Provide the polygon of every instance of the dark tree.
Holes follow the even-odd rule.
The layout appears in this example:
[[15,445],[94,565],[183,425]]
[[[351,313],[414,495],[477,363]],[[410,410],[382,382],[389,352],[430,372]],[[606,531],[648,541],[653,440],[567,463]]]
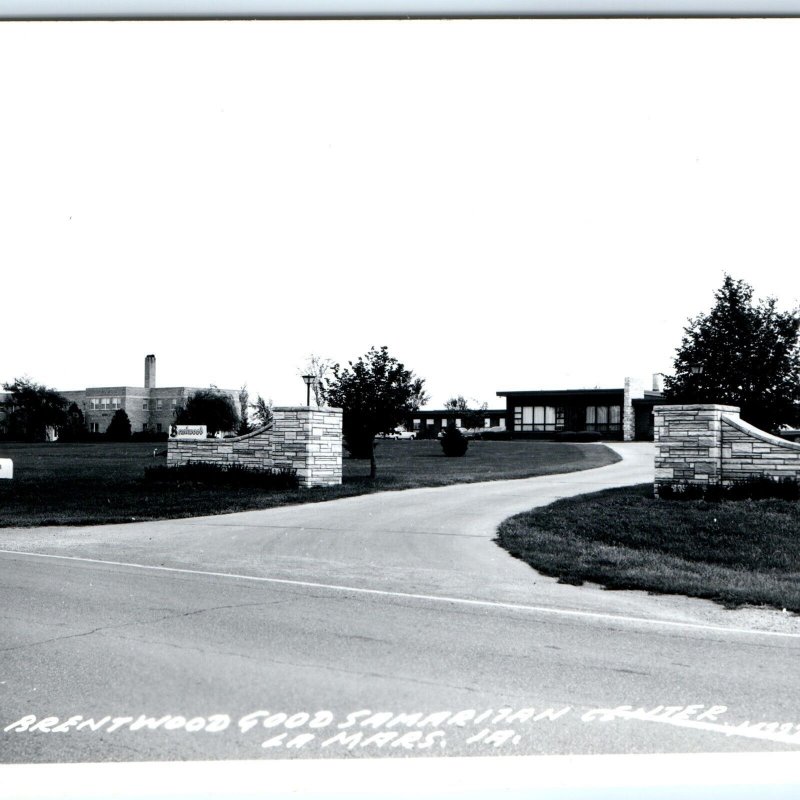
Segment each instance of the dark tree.
[[67,409],[70,402],[56,391],[35,383],[28,378],[16,378],[13,383],[3,384],[3,388],[11,394],[1,404],[6,414],[4,425],[8,439],[33,442],[47,440],[49,430],[55,432],[68,422]]
[[67,409],[67,418],[65,424],[60,427],[59,432],[59,441],[66,442],[78,442],[86,439],[86,431],[84,415],[76,403],[72,402]]
[[665,394],[668,401],[675,403],[713,403],[740,406],[742,419],[764,430],[773,431],[785,424],[797,424],[800,405],[800,347],[798,341],[800,311],[779,312],[774,297],[754,302],[752,286],[726,275],[722,286],[715,294],[716,302],[710,312],[690,319],[674,361],[674,375],[665,378]]
[[131,424],[128,416],[124,409],[118,409],[114,414],[106,431],[106,437],[112,441],[119,442],[129,441],[131,438]]
[[484,424],[485,412],[488,407],[486,403],[482,404],[478,409],[471,409],[467,400],[462,395],[458,395],[445,402],[444,408],[452,412],[447,426],[455,426],[455,419],[461,419],[461,427],[470,429],[473,428],[482,428]]
[[175,422],[182,424],[206,425],[209,433],[236,431],[240,423],[240,416],[230,395],[214,387],[207,389],[196,390],[188,399],[185,407],[179,411]]
[[255,403],[251,405],[256,420],[259,427],[267,426],[272,420],[272,400],[270,399],[265,400],[261,395],[258,395]]
[[237,431],[238,435],[244,435],[251,432],[254,429],[249,420],[249,395],[246,384],[241,387],[239,391],[239,401],[241,412],[239,425]]
[[342,369],[338,363],[332,367],[333,378],[326,379],[324,397],[329,406],[343,408],[343,433],[346,446],[353,458],[370,458],[370,478],[377,476],[374,450],[374,438],[378,433],[390,433],[411,413],[419,408],[427,398],[423,389],[424,380],[416,377],[400,362],[389,355],[387,347],[383,346],[378,351],[373,347],[355,362],[349,362],[349,368]]

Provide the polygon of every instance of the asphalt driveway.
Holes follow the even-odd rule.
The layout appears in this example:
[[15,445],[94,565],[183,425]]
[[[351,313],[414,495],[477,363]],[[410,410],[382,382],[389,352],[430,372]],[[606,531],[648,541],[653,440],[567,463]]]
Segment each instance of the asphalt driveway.
[[775,612],[747,609],[728,611],[711,602],[679,597],[650,596],[642,592],[610,592],[594,586],[572,587],[540,575],[510,556],[492,541],[498,524],[508,516],[570,496],[653,480],[653,445],[649,443],[622,443],[611,446],[624,458],[613,465],[579,472],[508,481],[497,481],[366,495],[333,501],[216,516],[117,525],[0,530],[0,549],[57,555],[168,568],[240,574],[276,580],[305,582],[363,590],[427,595],[479,601],[530,605],[560,611],[618,615],[660,622],[800,632],[798,621]]

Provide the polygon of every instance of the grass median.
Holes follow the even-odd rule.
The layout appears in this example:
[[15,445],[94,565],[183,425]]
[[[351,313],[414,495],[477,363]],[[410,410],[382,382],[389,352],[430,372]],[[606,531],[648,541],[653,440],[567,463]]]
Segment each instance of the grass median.
[[589,580],[611,589],[633,589],[710,599],[731,607],[746,605],[766,605],[800,614],[800,505],[797,501],[773,500],[708,502],[655,500],[651,484],[560,500],[552,505],[514,516],[500,525],[497,540],[502,547],[544,574],[575,585]]
[[205,485],[201,482],[147,484],[143,479],[145,467],[166,463],[161,454],[166,447],[146,443],[36,444],[0,443],[0,457],[14,459],[14,480],[0,481],[0,527],[97,524],[210,515],[348,497],[370,492],[527,477],[588,469],[616,462],[620,457],[603,445],[524,441],[473,441],[464,457],[447,459],[437,441],[383,441],[377,445],[378,477],[374,482],[369,479],[369,461],[343,459],[343,482],[341,486],[275,491]]

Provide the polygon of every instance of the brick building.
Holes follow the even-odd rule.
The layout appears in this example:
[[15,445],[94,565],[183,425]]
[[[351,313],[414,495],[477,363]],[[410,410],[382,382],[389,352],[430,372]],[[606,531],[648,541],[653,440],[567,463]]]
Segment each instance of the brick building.
[[[120,409],[125,411],[130,421],[132,432],[144,432],[166,433],[179,410],[184,407],[188,399],[199,387],[175,387],[157,388],[156,383],[156,359],[153,354],[145,357],[144,386],[90,387],[83,390],[59,392],[72,403],[76,403],[83,413],[86,426],[90,432],[105,433],[115,412]],[[238,391],[223,389],[232,399],[237,410],[241,414]]]

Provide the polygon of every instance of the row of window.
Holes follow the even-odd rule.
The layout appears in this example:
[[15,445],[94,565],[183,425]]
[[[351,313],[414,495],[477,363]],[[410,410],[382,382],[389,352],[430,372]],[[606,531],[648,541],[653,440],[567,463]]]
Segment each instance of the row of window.
[[91,398],[89,401],[89,406],[90,410],[99,410],[118,409],[122,407],[121,402],[121,398],[117,397],[103,397],[101,398]]
[[[115,410],[123,408],[122,398],[118,397],[103,397],[99,398],[89,398],[89,409],[92,410],[106,411],[110,409]],[[159,410],[163,410],[165,401],[162,399],[156,399],[154,405],[147,399],[142,399],[142,410],[147,411],[152,409]],[[170,403],[170,408],[175,409],[178,405],[178,398],[171,398]]]
[[[413,430],[420,430],[423,424],[423,418],[413,418]],[[427,418],[424,422],[427,427],[435,425],[437,419]],[[483,427],[486,428],[491,427],[491,418],[487,417],[483,421]],[[456,427],[462,427],[462,418],[455,418],[454,423]],[[499,424],[505,424],[502,419]],[[443,420],[442,423],[444,425]]]
[[[514,408],[514,429],[518,431],[560,431],[565,429],[565,411],[564,407],[540,406],[522,406]],[[587,406],[585,414],[585,429],[602,432],[617,431],[621,430],[621,405]]]
[[518,431],[559,431],[564,429],[565,423],[565,411],[564,407],[540,406],[514,407],[514,429]]
[[[97,422],[91,422],[89,425],[89,429],[91,433],[100,433],[100,424]],[[157,422],[156,427],[156,432],[161,433],[162,431],[162,424]],[[147,433],[148,429],[148,424],[143,422],[142,427],[142,431]]]
[[608,431],[617,431],[621,430],[621,407],[617,405],[612,406],[589,406],[586,410],[586,429],[603,432]]
[[[161,410],[163,407],[163,399],[156,399],[154,408],[157,410]],[[150,406],[148,400],[144,398],[142,405],[142,410],[147,411],[154,406]],[[171,398],[171,408],[174,409],[178,406],[178,402],[176,398]]]

